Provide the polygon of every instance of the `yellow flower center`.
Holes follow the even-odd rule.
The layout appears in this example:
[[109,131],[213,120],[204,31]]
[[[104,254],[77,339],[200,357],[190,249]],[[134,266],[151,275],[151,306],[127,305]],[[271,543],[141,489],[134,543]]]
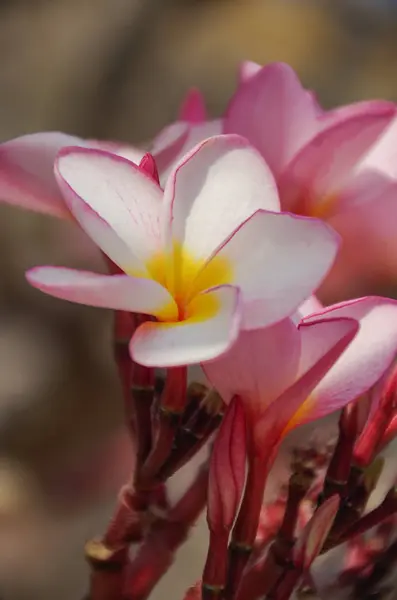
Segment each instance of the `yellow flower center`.
[[232,271],[229,261],[221,257],[216,256],[206,264],[205,260],[193,256],[180,244],[175,242],[172,251],[168,253],[160,253],[153,256],[146,264],[147,269],[152,278],[168,290],[174,299],[156,316],[159,320],[168,322],[205,320],[215,315],[219,307],[216,297],[211,294],[200,294],[210,288],[230,283],[232,279]]
[[330,194],[314,200],[307,196],[302,196],[297,202],[293,211],[294,213],[299,215],[313,217],[321,219],[326,219],[331,216],[335,206],[338,200],[338,196],[335,194]]

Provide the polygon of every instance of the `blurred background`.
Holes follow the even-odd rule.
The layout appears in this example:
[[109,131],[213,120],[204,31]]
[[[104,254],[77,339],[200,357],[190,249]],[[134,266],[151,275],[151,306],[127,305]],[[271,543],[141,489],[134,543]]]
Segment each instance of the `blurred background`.
[[[296,69],[306,86],[315,90],[325,107],[375,96],[397,101],[397,1],[381,0],[0,0],[0,141],[38,130],[61,130],[87,137],[143,142],[176,116],[181,98],[190,86],[197,86],[205,93],[211,115],[220,115],[235,85],[237,64],[244,58],[259,62],[286,61]],[[120,391],[112,360],[110,340],[111,316],[102,311],[70,305],[44,296],[26,286],[23,272],[32,265],[49,263],[103,269],[95,250],[75,227],[0,205],[0,599],[10,600],[80,600],[87,581],[82,549],[84,540],[103,529],[119,486],[129,473],[129,441],[123,429]],[[199,526],[184,555],[177,586],[163,587],[158,597],[171,588],[177,598],[198,573],[203,547]]]

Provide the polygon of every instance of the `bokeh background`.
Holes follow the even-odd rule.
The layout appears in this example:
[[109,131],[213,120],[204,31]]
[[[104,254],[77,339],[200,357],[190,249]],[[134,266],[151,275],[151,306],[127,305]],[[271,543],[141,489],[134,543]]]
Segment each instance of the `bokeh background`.
[[[197,86],[206,94],[210,115],[220,115],[235,85],[237,64],[244,58],[264,63],[276,60],[286,61],[296,69],[306,86],[316,90],[324,107],[376,96],[397,101],[397,3],[385,0],[0,0],[0,141],[38,130],[61,130],[87,137],[143,143],[175,116],[182,97],[190,86]],[[102,530],[115,499],[117,489],[129,471],[129,442],[122,425],[120,391],[112,360],[110,340],[111,314],[72,305],[43,296],[26,285],[23,272],[30,266],[47,263],[104,269],[92,245],[75,227],[0,204],[0,600],[81,600],[87,575],[82,553],[84,540]],[[199,527],[172,574],[155,597],[177,598],[198,573],[204,547],[203,530]]]

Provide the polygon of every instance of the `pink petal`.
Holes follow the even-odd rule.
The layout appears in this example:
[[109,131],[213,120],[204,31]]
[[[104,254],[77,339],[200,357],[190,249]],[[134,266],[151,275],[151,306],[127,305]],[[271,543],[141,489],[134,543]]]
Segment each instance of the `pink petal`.
[[241,401],[236,397],[229,406],[215,439],[210,461],[207,520],[211,529],[216,532],[230,529],[235,518],[244,486],[246,466],[246,427],[244,411]]
[[[130,352],[134,361],[145,366],[169,367],[192,364],[210,360],[227,351],[233,344],[237,338],[239,331],[241,319],[241,307],[239,290],[231,286],[220,286],[196,297],[193,302],[192,313],[191,317],[177,323],[146,323],[140,326],[131,341]],[[209,299],[217,308],[216,313],[209,316],[201,312],[201,304],[203,300],[205,305]]]
[[304,323],[313,323],[320,320],[344,317],[353,318],[359,322],[360,328],[356,337],[338,360],[313,391],[308,402],[308,408],[313,407],[313,412],[309,420],[320,417],[330,411],[330,407],[335,410],[360,396],[376,383],[389,368],[397,352],[397,302],[386,298],[367,297],[335,305],[325,309],[320,313],[304,319]]
[[[88,143],[91,148],[103,150],[122,157],[132,162],[136,165],[139,165],[141,160],[145,155],[145,150],[131,145],[119,142],[96,140],[89,139]],[[66,146],[76,145],[68,143],[64,145]]]
[[317,132],[318,107],[311,94],[302,87],[296,74],[288,65],[281,63],[274,63],[264,67],[253,76],[245,77],[231,101],[226,114],[224,132],[229,133],[235,133],[245,136],[260,152],[277,178],[297,151]]
[[196,124],[204,122],[207,118],[205,101],[201,91],[195,88],[191,88],[186,95],[180,108],[179,116],[179,120],[192,124]]
[[[159,251],[161,245],[160,238],[160,213],[162,201],[161,189],[137,166],[127,160],[113,154],[100,150],[77,148],[65,148],[60,153],[57,160],[55,173],[62,192],[73,214],[84,228],[85,223],[86,207],[101,217],[132,252],[136,259],[136,263],[142,264]],[[135,275],[136,264],[132,264],[129,272]]]
[[179,157],[188,138],[190,129],[190,125],[186,122],[182,121],[178,121],[166,127],[154,138],[150,148],[150,153],[155,157],[158,168],[160,172],[165,171]]
[[298,310],[301,319],[305,317],[319,312],[323,310],[323,306],[319,299],[314,295],[312,295],[304,301],[300,306]]
[[[377,180],[370,181],[368,177],[367,181],[362,180],[356,189],[343,190],[337,206],[338,212],[328,221],[343,237],[344,241],[338,261],[338,269],[334,277],[339,276],[345,286],[366,285],[366,289],[371,289],[380,281],[386,283],[392,279],[397,267],[397,238],[394,224],[397,218],[397,182]],[[362,252],[362,243],[365,239],[366,252]],[[352,289],[354,296],[359,295]]]
[[[286,433],[297,426],[307,421],[317,418],[318,408],[317,403],[308,402],[307,397],[311,398],[313,389],[322,379],[344,351],[357,333],[358,323],[352,319],[337,318],[332,320],[319,321],[314,324],[303,325],[299,327],[301,346],[299,364],[296,369],[295,382],[291,385],[271,404],[269,409],[263,414],[262,419],[257,421],[255,429],[255,438],[256,448],[266,454],[272,446],[276,447]],[[322,405],[323,415],[330,413],[337,409],[331,404],[324,404]]]
[[279,182],[280,192],[285,209],[313,214],[324,210],[324,203],[329,201],[337,193],[352,174],[352,172],[390,122],[395,113],[395,107],[391,103],[375,102],[368,106],[367,102],[363,107],[359,105],[356,111],[349,112],[346,119],[333,122],[312,138],[299,152],[288,166]]
[[167,220],[171,221],[171,238],[169,243],[176,241],[185,247],[193,257],[205,260],[237,228],[258,209],[279,210],[279,205],[276,187],[272,175],[261,157],[244,139],[238,136],[218,136],[207,140],[198,146],[177,165],[167,182],[164,194],[164,208]]
[[195,146],[211,137],[220,135],[222,133],[223,125],[221,119],[214,119],[216,120],[205,121],[195,124],[189,124],[189,127],[187,135],[184,139],[182,145],[177,149],[168,155],[169,161],[165,161],[155,152],[156,159],[161,175],[160,179],[163,186],[163,188],[176,164],[180,162],[185,155],[195,148]]
[[284,213],[272,213],[265,211],[258,211],[240,226],[216,254],[217,258],[224,260],[231,265],[232,273],[231,283],[241,288],[243,294],[244,304],[248,305],[246,311],[245,328],[261,327],[278,321],[292,314],[312,292],[317,289],[332,265],[338,250],[338,239],[334,231],[321,221],[299,217]]
[[56,155],[62,147],[69,145],[85,145],[86,143],[81,139],[58,132],[43,132],[24,136],[11,140],[0,145],[0,200],[36,211],[47,213],[57,217],[70,218],[70,214],[54,177],[53,170]]
[[94,273],[58,267],[37,267],[28,271],[26,276],[30,284],[44,292],[58,298],[85,305],[147,314],[156,316],[162,315],[166,309],[170,316],[176,318],[178,313],[175,303],[167,290],[151,279],[135,278],[124,275],[101,275]]
[[153,156],[149,153],[145,153],[139,163],[139,168],[146,172],[155,183],[159,184],[159,175],[157,165],[155,160]]
[[215,360],[207,363],[203,367],[204,373],[220,394],[225,402],[229,403],[233,396],[237,395],[241,397],[250,411],[259,416],[264,413],[269,405],[287,388],[292,384],[295,379],[299,363],[300,347],[300,335],[294,323],[290,319],[286,319],[268,328],[241,332],[237,342],[227,353]]
[[316,511],[313,516],[307,524],[299,537],[293,549],[293,560],[294,564],[300,567],[306,572],[320,553],[328,536],[339,508],[340,502],[339,496],[335,494],[326,500]]
[[262,69],[262,65],[251,61],[246,60],[241,63],[239,69],[238,75],[239,83],[242,84],[249,80],[252,77],[259,73]]

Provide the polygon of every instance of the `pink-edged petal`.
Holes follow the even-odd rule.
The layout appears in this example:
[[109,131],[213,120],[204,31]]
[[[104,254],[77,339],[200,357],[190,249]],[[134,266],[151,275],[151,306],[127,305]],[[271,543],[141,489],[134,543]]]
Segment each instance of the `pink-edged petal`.
[[70,218],[71,216],[56,182],[53,171],[56,155],[62,147],[73,145],[86,145],[85,140],[59,132],[45,132],[27,135],[8,141],[0,145],[0,200],[12,204],[18,205],[24,208],[49,214],[57,217]]
[[191,88],[186,95],[180,108],[179,115],[179,120],[187,122],[191,124],[197,124],[206,121],[207,117],[206,104],[203,96],[199,89],[195,88]]
[[208,504],[207,519],[209,526],[212,531],[221,533],[230,529],[234,521],[244,487],[246,466],[246,426],[244,409],[241,401],[236,397],[229,406],[224,417],[214,442],[210,463],[208,490]]
[[[84,228],[83,214],[85,205],[104,220],[113,229],[116,234],[131,250],[137,261],[143,263],[160,249],[160,212],[162,200],[162,194],[158,185],[136,165],[125,159],[107,152],[93,149],[73,148],[65,148],[58,155],[55,172],[61,190],[72,212]],[[135,275],[136,265],[131,265],[130,273]]]
[[[89,146],[93,148],[102,150],[107,151],[120,156],[138,165],[144,156],[146,151],[140,148],[125,143],[110,141],[105,141],[90,139],[89,142]],[[70,146],[75,144],[64,144]]]
[[340,502],[340,497],[336,494],[326,500],[315,512],[300,535],[293,549],[293,560],[294,564],[300,567],[303,571],[307,571],[320,553],[328,536],[339,508]]
[[307,406],[309,412],[310,406],[315,407],[312,418],[319,418],[328,412],[330,407],[334,410],[359,397],[377,382],[389,368],[397,352],[397,301],[379,297],[368,297],[339,304],[325,309],[320,313],[303,320],[308,323],[314,323],[318,320],[346,317],[355,319],[359,322],[360,328],[356,337],[335,364],[311,393]]
[[217,136],[207,140],[198,146],[179,163],[171,174],[165,187],[164,198],[165,226],[171,226],[169,243],[176,242],[184,246],[193,257],[205,260],[238,227],[258,209],[279,210],[278,195],[273,177],[259,153],[239,136]]
[[298,310],[301,318],[303,318],[312,314],[320,312],[324,308],[322,304],[316,295],[312,295],[304,301],[300,306]]
[[244,328],[262,327],[278,321],[292,314],[312,292],[316,290],[332,265],[338,250],[338,237],[330,227],[320,220],[303,218],[284,213],[272,213],[265,211],[258,211],[242,224],[215,255],[230,265],[232,273],[230,283],[240,286],[246,306]]
[[58,298],[85,305],[146,314],[163,317],[165,310],[170,318],[176,318],[178,312],[175,303],[167,290],[151,279],[135,278],[124,275],[102,275],[94,273],[58,267],[37,267],[28,271],[26,277],[31,285],[50,295]]
[[[135,362],[147,366],[169,367],[192,364],[211,360],[225,352],[233,345],[237,338],[239,332],[241,319],[241,308],[240,293],[238,289],[231,286],[220,286],[197,296],[190,307],[192,315],[183,321],[172,323],[145,323],[138,328],[130,344],[130,353]],[[209,314],[205,314],[209,303],[213,307]]]
[[254,75],[244,78],[229,105],[225,119],[225,133],[237,133],[246,137],[261,153],[277,178],[282,171],[297,151],[304,145],[317,130],[318,107],[311,94],[303,88],[297,76],[291,67],[282,63],[274,63],[264,67]]
[[241,397],[250,413],[261,415],[274,400],[287,388],[293,383],[298,369],[300,352],[300,335],[294,323],[290,319],[286,319],[268,328],[241,332],[237,342],[227,353],[215,360],[207,363],[203,367],[204,373],[212,384],[218,391],[226,403],[230,402],[233,396],[237,395]]
[[161,173],[167,170],[179,157],[188,138],[190,129],[191,128],[190,124],[184,121],[177,121],[164,128],[154,139],[150,147],[150,152],[155,157],[158,168]]
[[148,271],[142,262],[131,249],[115,232],[106,221],[105,221],[78,197],[76,196],[70,205],[73,211],[73,215],[87,234],[92,240],[102,251],[107,256],[123,271],[142,277],[150,277]]
[[195,124],[189,123],[189,127],[188,132],[177,152],[173,152],[172,160],[168,160],[166,165],[161,156],[159,160],[158,154],[155,154],[157,163],[161,174],[160,180],[163,188],[167,181],[176,164],[197,145],[211,137],[220,135],[222,133],[223,123],[221,119],[215,119],[213,120],[200,122]]
[[391,103],[375,102],[354,111],[344,119],[333,122],[310,140],[296,155],[284,172],[279,182],[280,193],[284,209],[311,214],[328,214],[336,205],[335,197],[364,156],[386,128],[394,116],[396,108]]
[[[286,433],[300,424],[316,418],[319,411],[318,402],[312,403],[306,399],[311,397],[312,391],[338,359],[352,341],[358,330],[358,323],[354,319],[346,318],[337,318],[333,320],[319,321],[313,324],[301,325],[299,329],[301,346],[299,364],[296,370],[296,380],[274,401],[256,424],[255,431],[255,441],[257,449],[262,448],[264,453],[273,444],[277,445]],[[322,403],[322,415],[331,413],[338,408],[331,404]]]

